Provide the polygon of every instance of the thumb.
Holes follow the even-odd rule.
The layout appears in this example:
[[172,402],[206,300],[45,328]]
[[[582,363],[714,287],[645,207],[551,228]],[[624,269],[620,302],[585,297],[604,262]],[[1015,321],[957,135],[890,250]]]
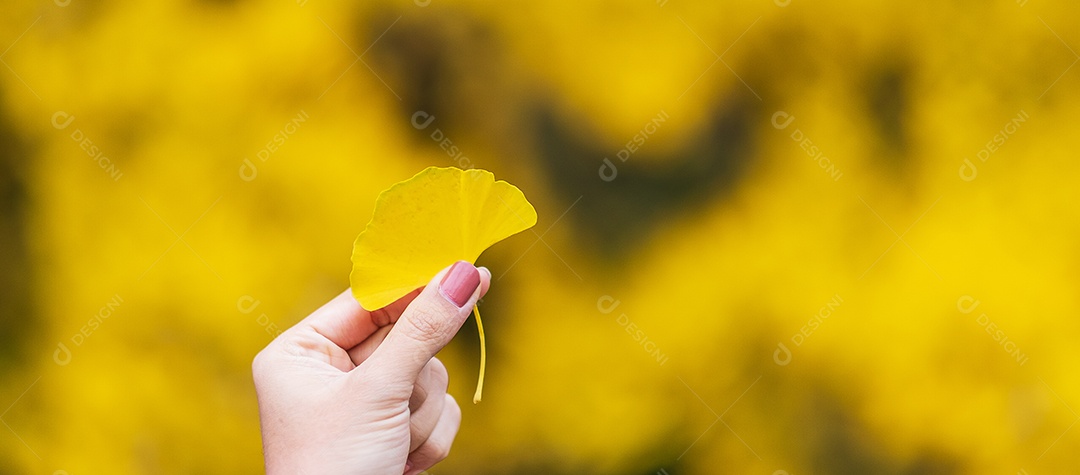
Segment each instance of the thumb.
[[490,284],[490,274],[479,270],[467,261],[458,261],[435,277],[404,311],[385,339],[363,364],[365,376],[375,376],[386,383],[411,389],[421,370],[455,335],[472,310],[480,296],[482,288]]

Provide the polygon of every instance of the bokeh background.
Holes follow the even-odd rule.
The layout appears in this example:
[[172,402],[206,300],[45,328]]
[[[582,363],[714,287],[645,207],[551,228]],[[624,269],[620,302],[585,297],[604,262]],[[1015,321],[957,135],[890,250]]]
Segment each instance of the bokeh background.
[[[497,282],[483,303],[489,355],[485,400],[463,406],[464,422],[453,452],[433,473],[520,474],[843,473],[1073,473],[1080,464],[1080,347],[1080,179],[1076,127],[1080,106],[1080,10],[1073,2],[1042,0],[876,2],[779,0],[711,1],[669,0],[555,2],[259,0],[5,1],[0,8],[0,417],[0,473],[256,473],[263,469],[250,359],[277,334],[347,287],[352,242],[369,218],[378,192],[428,166],[482,167],[522,188],[540,213],[537,227],[494,246],[478,262],[492,268]],[[441,356],[452,370],[451,392],[466,402],[475,382],[478,350],[474,326],[469,323]]]

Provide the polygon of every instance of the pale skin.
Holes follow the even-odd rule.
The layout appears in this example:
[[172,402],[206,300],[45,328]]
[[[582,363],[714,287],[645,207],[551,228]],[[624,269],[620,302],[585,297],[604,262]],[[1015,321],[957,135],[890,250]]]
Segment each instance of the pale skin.
[[467,302],[460,307],[438,289],[447,268],[434,277],[428,285],[377,311],[365,311],[347,290],[280,335],[254,358],[253,373],[258,400],[266,468],[268,474],[327,474],[346,473],[415,475],[431,467],[447,457],[461,422],[461,410],[454,398],[447,393],[448,375],[445,366],[434,356],[453,338],[491,282],[491,273],[481,266],[479,284]]

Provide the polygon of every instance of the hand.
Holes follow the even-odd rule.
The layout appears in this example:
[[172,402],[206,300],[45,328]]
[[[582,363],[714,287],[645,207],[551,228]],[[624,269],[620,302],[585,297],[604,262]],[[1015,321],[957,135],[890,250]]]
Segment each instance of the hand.
[[491,273],[461,260],[435,276],[428,285],[377,311],[364,311],[347,290],[291,328],[281,334],[254,358],[253,373],[259,408],[267,473],[304,473],[321,474],[350,473],[412,475],[427,469],[447,456],[460,424],[461,412],[454,398],[447,393],[448,371],[434,355],[451,340],[490,285]]

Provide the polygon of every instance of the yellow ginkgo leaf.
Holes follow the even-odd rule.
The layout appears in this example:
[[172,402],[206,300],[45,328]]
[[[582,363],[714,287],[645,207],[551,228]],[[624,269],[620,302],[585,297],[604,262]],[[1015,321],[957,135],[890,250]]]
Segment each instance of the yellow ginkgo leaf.
[[[474,263],[478,256],[492,244],[535,225],[537,218],[536,211],[518,188],[504,181],[496,181],[493,174],[485,170],[429,167],[411,178],[397,184],[379,194],[371,221],[354,242],[350,280],[353,295],[365,309],[374,310],[384,307],[425,284],[442,269],[458,260]],[[475,401],[479,400],[482,387],[485,354],[482,325],[477,310],[476,315],[481,338],[481,369]]]

